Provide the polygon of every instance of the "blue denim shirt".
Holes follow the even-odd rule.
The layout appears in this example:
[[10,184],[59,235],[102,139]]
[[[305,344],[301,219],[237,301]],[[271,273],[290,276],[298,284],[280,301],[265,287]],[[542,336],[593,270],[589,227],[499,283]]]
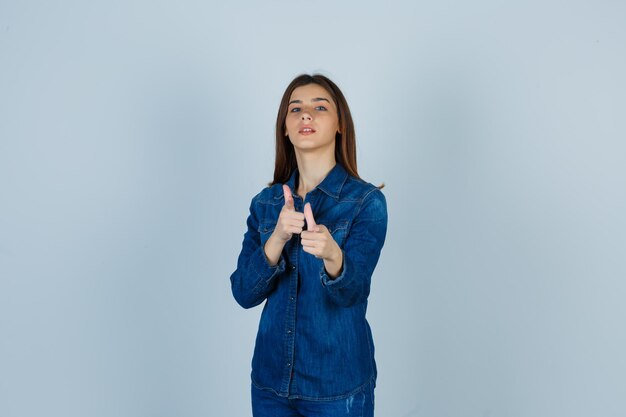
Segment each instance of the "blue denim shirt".
[[252,199],[241,251],[236,268],[230,278],[234,298],[244,308],[254,307],[266,300],[261,315],[252,362],[251,381],[260,388],[270,390],[283,397],[313,400],[331,400],[344,398],[365,388],[368,383],[376,381],[377,373],[371,329],[366,318],[367,303],[372,274],[377,263],[385,240],[387,225],[386,201],[382,192],[372,184],[351,176],[338,162],[320,184],[306,195],[304,200],[296,194],[298,171],[294,171],[287,183],[292,191],[296,211],[303,212],[304,203],[310,202],[316,223],[325,225],[343,252],[343,267],[340,275],[333,280],[326,273],[323,261],[304,251],[300,242],[300,235],[295,233],[285,245],[277,265],[271,267],[262,248],[273,231],[284,202],[282,185],[278,184],[264,189]]

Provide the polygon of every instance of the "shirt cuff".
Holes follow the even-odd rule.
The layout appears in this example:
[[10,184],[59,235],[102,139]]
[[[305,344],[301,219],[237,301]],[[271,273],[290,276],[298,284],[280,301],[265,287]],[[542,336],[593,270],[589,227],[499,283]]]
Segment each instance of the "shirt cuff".
[[259,247],[256,251],[251,260],[252,268],[257,274],[260,279],[253,291],[258,292],[268,285],[271,280],[277,275],[285,271],[286,267],[286,262],[281,252],[281,254],[278,263],[275,265],[270,265],[262,247]]
[[349,283],[349,279],[346,277],[346,273],[349,269],[348,264],[345,254],[342,248],[343,256],[343,261],[342,270],[339,276],[332,278],[327,274],[323,261],[321,266],[320,279],[323,287],[331,287],[335,289],[339,289],[345,287]]

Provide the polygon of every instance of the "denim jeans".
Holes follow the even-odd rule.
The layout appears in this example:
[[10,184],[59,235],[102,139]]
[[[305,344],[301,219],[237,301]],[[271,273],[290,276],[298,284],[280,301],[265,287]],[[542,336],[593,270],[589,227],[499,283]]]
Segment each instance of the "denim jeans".
[[370,382],[364,389],[344,399],[326,401],[318,400],[290,399],[279,396],[272,391],[258,388],[252,381],[251,386],[251,394],[253,417],[333,417],[337,416],[348,417],[374,417],[374,383]]

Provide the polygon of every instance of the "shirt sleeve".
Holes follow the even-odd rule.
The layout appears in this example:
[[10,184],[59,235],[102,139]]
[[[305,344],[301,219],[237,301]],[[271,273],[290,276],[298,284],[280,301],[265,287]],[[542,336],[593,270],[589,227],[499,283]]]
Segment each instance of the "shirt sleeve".
[[247,230],[244,235],[241,251],[238,258],[236,270],[231,275],[231,290],[236,301],[244,308],[251,308],[261,303],[271,292],[275,287],[275,277],[285,271],[286,262],[281,252],[278,264],[273,266],[270,265],[261,244],[260,234],[258,230],[258,220],[255,208],[255,199],[253,198],[250,207],[250,213],[247,219]]
[[364,302],[369,294],[372,274],[377,263],[386,237],[387,223],[387,213],[386,200],[383,194],[378,188],[370,192],[364,199],[361,207],[353,222],[343,248],[343,262],[341,274],[333,279],[328,276],[322,262],[320,277],[322,285],[326,290],[331,299],[337,304],[345,307]]

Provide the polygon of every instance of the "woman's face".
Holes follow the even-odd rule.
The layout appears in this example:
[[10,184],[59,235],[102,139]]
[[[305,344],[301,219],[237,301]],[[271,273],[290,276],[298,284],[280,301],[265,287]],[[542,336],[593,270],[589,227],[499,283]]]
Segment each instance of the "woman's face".
[[[295,148],[303,151],[308,150],[317,150],[331,146],[334,152],[335,133],[340,132],[337,109],[331,96],[324,88],[317,84],[308,84],[297,88],[292,92],[285,121],[285,136],[289,136],[291,142]],[[311,128],[313,131],[306,131],[305,128]]]

